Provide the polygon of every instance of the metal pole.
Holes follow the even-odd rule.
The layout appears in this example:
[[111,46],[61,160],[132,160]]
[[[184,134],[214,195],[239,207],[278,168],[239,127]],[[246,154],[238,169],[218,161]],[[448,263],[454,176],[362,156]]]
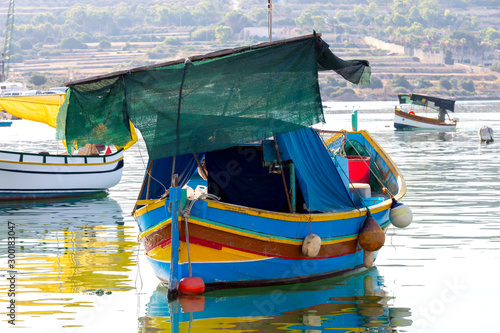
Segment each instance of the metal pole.
[[179,260],[179,228],[178,224],[179,212],[179,203],[181,199],[182,191],[181,187],[178,186],[178,176],[176,173],[172,179],[172,183],[169,192],[169,209],[171,213],[171,249],[170,272],[167,297],[169,300],[177,298],[179,294],[179,283],[180,279]]
[[268,0],[268,28],[269,42],[272,42],[272,0]]
[[292,162],[289,166],[290,170],[290,185],[291,189],[290,190],[292,213],[296,213],[296,192],[295,173],[295,166]]

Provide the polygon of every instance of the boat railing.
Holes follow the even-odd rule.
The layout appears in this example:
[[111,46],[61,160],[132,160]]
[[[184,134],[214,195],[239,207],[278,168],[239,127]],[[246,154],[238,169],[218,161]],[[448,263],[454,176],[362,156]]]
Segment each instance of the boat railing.
[[73,155],[52,155],[47,152],[33,153],[16,152],[6,151],[0,151],[0,161],[6,162],[19,163],[53,164],[67,164],[71,165],[86,164],[99,164],[116,162],[122,158],[120,151],[113,154],[105,155],[89,155],[85,156]]

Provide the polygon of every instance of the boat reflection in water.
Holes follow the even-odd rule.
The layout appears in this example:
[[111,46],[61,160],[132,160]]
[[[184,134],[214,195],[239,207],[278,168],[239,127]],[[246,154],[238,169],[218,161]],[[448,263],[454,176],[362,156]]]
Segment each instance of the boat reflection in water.
[[[20,306],[18,316],[34,327],[42,315],[57,319],[73,320],[75,316],[75,307],[89,306],[83,294],[89,291],[100,289],[108,291],[118,291],[131,290],[129,271],[135,264],[134,252],[136,245],[133,233],[127,230],[132,228],[124,225],[122,209],[116,201],[108,197],[67,201],[53,201],[41,203],[11,202],[0,203],[0,220],[14,224],[17,239],[15,268],[19,277],[16,281],[16,293]],[[0,228],[0,239],[7,239],[7,228]],[[5,241],[0,246],[1,253],[7,253]],[[8,279],[1,279],[0,288],[5,288]],[[59,321],[53,320],[55,326]]]
[[390,307],[394,300],[383,288],[383,277],[379,275],[378,270],[375,268],[356,274],[309,283],[275,287],[223,290],[208,292],[201,296],[182,296],[178,299],[169,303],[167,299],[167,290],[161,283],[153,294],[146,308],[146,315],[139,318],[141,331],[171,330],[169,332],[199,332],[227,330],[237,332],[275,332],[292,331],[319,332],[333,329],[337,332],[364,332],[368,331],[385,332],[397,332],[398,327],[411,326],[410,309]]

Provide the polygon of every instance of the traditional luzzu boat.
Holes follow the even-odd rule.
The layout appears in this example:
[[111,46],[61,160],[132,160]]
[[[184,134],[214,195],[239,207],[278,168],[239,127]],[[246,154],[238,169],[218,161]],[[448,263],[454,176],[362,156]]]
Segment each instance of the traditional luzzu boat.
[[[458,122],[458,118],[451,119],[447,111],[454,112],[455,101],[453,100],[439,98],[431,96],[427,96],[415,94],[400,94],[398,97],[400,106],[395,108],[394,127],[398,130],[429,129],[434,130],[455,130]],[[412,106],[415,105],[421,109],[417,115],[412,108],[408,110],[403,110],[403,106]],[[431,117],[427,116],[428,107],[437,112],[437,117]],[[421,114],[424,112],[425,116]]]
[[[118,149],[114,152],[99,150],[90,144],[71,154],[54,154],[44,151],[33,153],[0,150],[0,200],[37,200],[94,195],[105,192],[110,188],[118,184],[121,179],[124,164],[123,157],[123,149]],[[59,107],[64,99],[64,94],[58,95],[52,95],[8,97],[0,97],[0,106],[10,114],[20,118],[44,123],[52,127],[56,127]]]
[[[384,242],[384,230],[392,223],[402,227],[411,223],[411,211],[399,201],[407,191],[404,180],[396,165],[368,133],[363,131],[353,133],[317,131],[310,126],[324,121],[318,82],[318,70],[334,70],[355,84],[369,81],[370,65],[364,60],[345,61],[335,56],[317,33],[307,36],[221,51],[205,55],[105,75],[68,83],[68,95],[61,109],[66,120],[64,131],[67,141],[82,145],[90,143],[119,143],[130,139],[128,120],[141,131],[148,150],[149,160],[142,187],[133,213],[140,229],[139,239],[158,278],[169,286],[169,297],[212,289],[294,283],[320,279],[371,266]],[[198,168],[206,180],[206,186],[193,190],[186,186]],[[107,122],[99,124],[87,120],[97,116]]]

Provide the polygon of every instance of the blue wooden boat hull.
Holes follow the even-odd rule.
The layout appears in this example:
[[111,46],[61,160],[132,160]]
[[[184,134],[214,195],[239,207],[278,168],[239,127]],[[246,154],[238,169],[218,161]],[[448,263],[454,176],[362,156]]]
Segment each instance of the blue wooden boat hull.
[[[189,260],[191,264],[192,276],[201,277],[208,289],[248,286],[259,286],[303,282],[321,279],[346,273],[363,267],[365,252],[358,242],[360,231],[367,217],[367,209],[383,230],[390,226],[391,198],[385,197],[354,209],[335,212],[306,214],[281,213],[208,200],[195,201],[187,216],[188,236],[186,234],[186,218],[178,218],[179,242],[174,245],[179,253],[179,259],[173,272],[171,265],[172,241],[171,233],[172,221],[168,200],[162,199],[150,203],[136,211],[134,216],[141,231],[139,238],[145,248],[147,256],[156,275],[162,282],[168,283],[171,276],[175,274],[178,281],[189,276]],[[369,153],[373,163],[378,165],[388,188],[395,194],[395,199],[399,200],[404,195],[406,188],[398,169],[389,158],[366,132],[350,133],[350,140],[361,142]],[[308,257],[302,253],[303,239],[311,233],[321,237],[321,249],[315,257]],[[179,208],[184,209],[187,204],[185,193]],[[376,258],[378,251],[374,251],[372,257]]]

